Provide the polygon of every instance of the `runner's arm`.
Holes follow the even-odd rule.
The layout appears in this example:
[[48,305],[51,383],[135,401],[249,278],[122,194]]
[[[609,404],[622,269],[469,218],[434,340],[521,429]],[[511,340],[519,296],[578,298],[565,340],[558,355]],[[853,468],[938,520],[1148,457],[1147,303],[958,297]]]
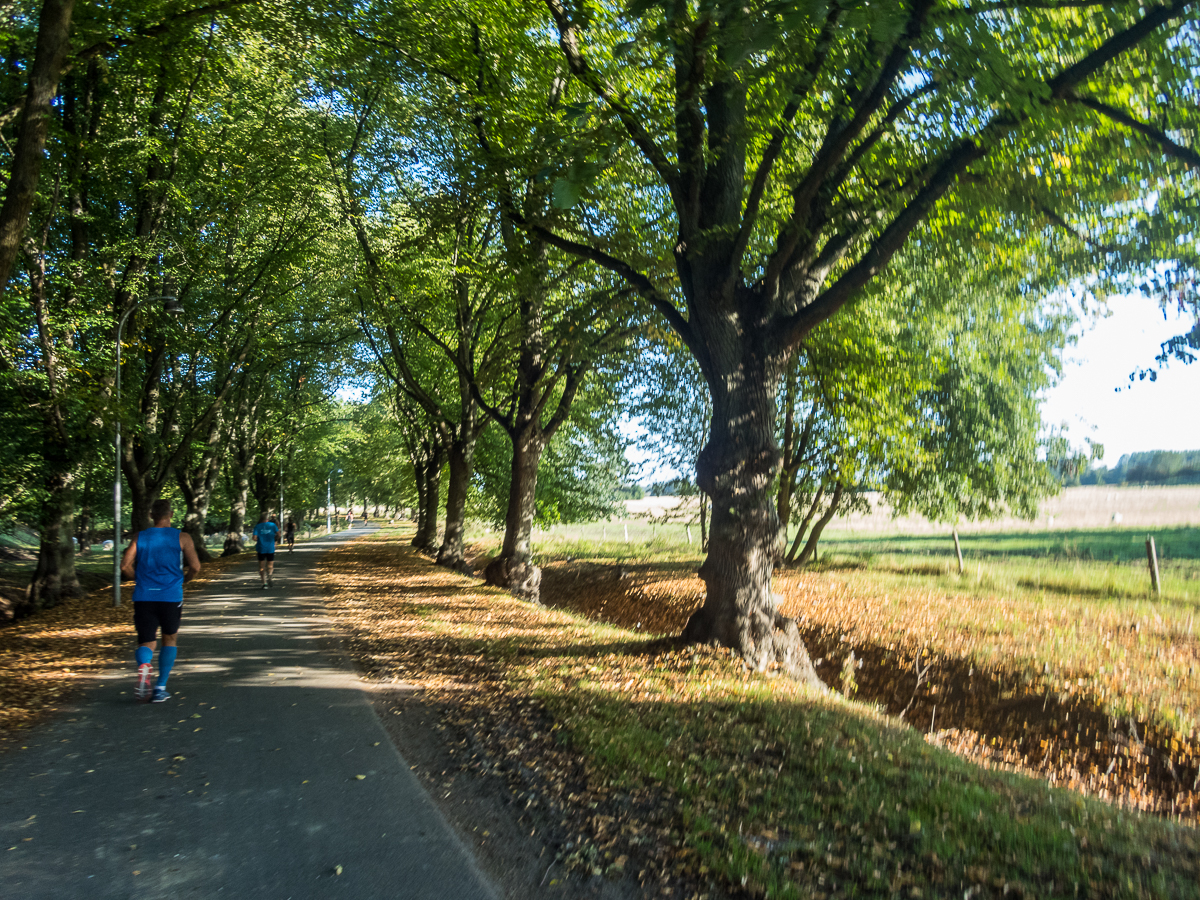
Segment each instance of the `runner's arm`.
[[136,571],[135,564],[137,548],[137,542],[135,538],[126,549],[122,557],[121,568],[121,572],[127,579],[134,580],[136,577]]
[[181,532],[180,537],[180,543],[186,564],[185,581],[189,580],[199,574],[201,570],[201,564],[197,555],[192,537],[189,534]]

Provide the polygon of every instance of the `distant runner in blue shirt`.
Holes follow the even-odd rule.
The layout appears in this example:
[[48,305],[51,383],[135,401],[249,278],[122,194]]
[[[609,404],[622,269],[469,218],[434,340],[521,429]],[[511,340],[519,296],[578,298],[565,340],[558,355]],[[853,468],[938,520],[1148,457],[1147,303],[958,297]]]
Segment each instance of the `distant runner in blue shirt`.
[[[177,654],[177,636],[181,621],[184,581],[200,573],[201,568],[192,537],[170,526],[172,511],[169,500],[159,499],[151,507],[152,528],[140,530],[123,555],[121,570],[126,577],[134,581],[134,621],[139,645],[135,655],[138,677],[134,694],[136,699],[162,703],[170,697],[165,688]],[[163,646],[159,654],[159,676],[152,692],[150,683],[152,659],[160,627],[162,632]],[[188,569],[186,576],[181,563],[181,556]]]
[[260,578],[263,590],[272,586],[275,548],[279,530],[274,521],[269,521],[264,511],[253,531],[256,542]]

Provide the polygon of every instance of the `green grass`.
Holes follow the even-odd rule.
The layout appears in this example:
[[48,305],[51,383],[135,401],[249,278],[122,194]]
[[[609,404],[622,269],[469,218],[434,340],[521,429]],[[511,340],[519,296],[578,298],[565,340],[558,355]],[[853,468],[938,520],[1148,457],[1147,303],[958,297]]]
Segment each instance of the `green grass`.
[[[337,580],[361,629],[358,635],[374,676],[386,681],[414,670],[440,679],[448,666],[456,684],[474,656],[486,659],[511,697],[537,697],[551,711],[556,746],[569,746],[587,778],[550,779],[573,831],[562,861],[592,875],[627,871],[620,860],[634,860],[649,886],[674,871],[736,897],[807,898],[862,897],[1071,898],[1200,897],[1200,833],[1187,825],[1129,811],[1019,774],[982,768],[922,739],[922,735],[865,703],[812,694],[792,681],[750,672],[725,649],[647,641],[643,634],[521,601],[472,581],[455,581],[453,590],[422,594],[432,579],[453,579],[402,549],[406,536],[381,534],[376,540],[397,542],[395,570],[386,555],[349,569],[359,581]],[[510,753],[536,767],[537,735],[505,734]],[[541,550],[560,554],[579,543],[576,534]],[[420,605],[421,627],[414,627],[414,602]],[[524,802],[543,803],[531,790]],[[432,655],[416,663],[424,645]],[[388,669],[399,658],[407,668]]]
[[[875,535],[827,530],[819,545],[818,571],[847,571],[865,569],[874,572],[928,577],[931,585],[976,595],[1028,592],[1122,600],[1161,599],[1152,593],[1145,547],[1146,530],[1113,528],[1089,530],[1060,530],[960,535],[966,576],[959,575],[951,535]],[[561,525],[534,533],[534,551],[539,562],[576,558],[612,560],[678,561],[702,558],[698,526],[691,527],[692,543],[687,543],[685,526],[676,523],[651,525],[643,520],[617,520],[613,522]],[[1162,601],[1200,607],[1200,527],[1179,527],[1154,531],[1159,559]],[[470,537],[497,544],[498,535],[472,528]]]
[[[1151,530],[1115,527],[1102,529],[1052,530],[961,534],[960,541],[965,557],[982,558],[1024,556],[1028,557],[1146,564],[1145,540],[1153,535],[1160,559],[1194,564],[1200,570],[1200,527],[1176,527]],[[827,551],[837,554],[877,554],[939,556],[954,557],[951,529],[947,527],[944,535],[913,535],[891,534],[872,535],[828,529],[823,536],[822,545]]]
[[1191,897],[1200,896],[1200,849],[1194,829],[1126,812],[1017,775],[983,770],[925,743],[912,731],[892,726],[854,704],[783,698],[771,683],[759,683],[735,701],[718,688],[709,702],[630,704],[614,697],[552,696],[545,698],[567,722],[574,744],[620,791],[661,790],[678,806],[680,853],[696,853],[706,870],[757,897]]

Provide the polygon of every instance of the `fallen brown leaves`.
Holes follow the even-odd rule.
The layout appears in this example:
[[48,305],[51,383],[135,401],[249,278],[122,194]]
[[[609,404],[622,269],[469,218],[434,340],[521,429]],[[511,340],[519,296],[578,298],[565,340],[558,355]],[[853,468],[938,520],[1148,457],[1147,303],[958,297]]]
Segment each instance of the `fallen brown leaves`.
[[[632,702],[679,702],[700,691],[711,676],[746,678],[741,665],[726,652],[703,648],[680,649],[664,641],[637,642],[554,609],[533,605],[433,565],[409,550],[376,541],[358,542],[336,549],[319,564],[328,607],[365,676],[381,683],[402,682],[416,687],[444,710],[443,725],[454,730],[463,766],[503,777],[526,825],[540,832],[549,828],[560,865],[588,877],[632,877],[664,896],[700,896],[700,875],[688,860],[668,791],[658,784],[619,790],[581,762],[581,754],[566,742],[552,706],[558,698],[586,696],[591,688],[616,691]],[[455,788],[452,771],[436,787],[448,792]]]
[[[727,652],[648,635],[644,638],[558,609],[535,606],[435,567],[387,534],[337,549],[324,562],[330,609],[363,668],[377,681],[406,683],[434,701],[448,754],[424,777],[445,803],[464,787],[461,775],[481,772],[500,779],[523,825],[554,849],[556,862],[593,878],[635,879],[647,896],[841,897],[858,896],[1041,896],[1124,897],[1158,884],[1170,895],[1194,895],[1200,854],[1195,830],[1136,816],[1003,772],[988,772],[936,749],[877,709],[814,696],[793,682],[754,675]],[[573,562],[546,566],[542,599],[640,630],[675,630],[699,602],[698,584],[685,567],[653,564],[625,566]],[[874,673],[847,666],[867,692]]]
[[[983,602],[927,589],[878,596],[853,588],[836,574],[784,571],[775,576],[784,614],[796,617],[821,677],[840,691],[846,661],[853,652],[854,697],[902,717],[934,743],[983,766],[1033,774],[1051,783],[1133,808],[1196,822],[1200,812],[1200,743],[1195,734],[1180,734],[1159,717],[1129,711],[1187,702],[1193,715],[1199,702],[1200,643],[1154,614],[1136,616],[1118,606],[1093,605],[1085,613],[1069,606],[1051,611],[1009,596]],[[620,565],[582,562],[548,564],[543,575],[543,594],[558,606],[617,625],[659,634],[678,633],[702,600],[703,585],[692,566],[681,564]],[[1101,648],[1106,665],[1086,668],[1091,645]],[[1061,631],[1072,631],[1074,646],[1061,648]],[[1037,662],[1039,654],[1050,654],[1054,663]]]
[[[111,587],[94,591],[80,598],[71,599],[0,629],[0,742],[16,741],[22,731],[75,696],[90,677],[125,659],[131,660],[135,637],[132,622],[132,584],[123,585],[123,606],[113,607]],[[237,559],[233,557],[205,564],[202,576],[188,585],[188,592],[200,586]]]

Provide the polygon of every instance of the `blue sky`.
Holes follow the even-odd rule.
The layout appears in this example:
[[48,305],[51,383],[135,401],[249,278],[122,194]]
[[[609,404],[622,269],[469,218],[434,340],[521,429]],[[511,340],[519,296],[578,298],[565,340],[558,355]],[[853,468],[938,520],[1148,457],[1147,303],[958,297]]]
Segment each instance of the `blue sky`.
[[1129,374],[1136,369],[1151,367],[1163,341],[1190,328],[1187,322],[1172,313],[1166,321],[1156,303],[1137,295],[1112,299],[1107,318],[1081,324],[1079,342],[1066,351],[1063,379],[1044,396],[1043,419],[1049,425],[1066,425],[1072,444],[1081,445],[1087,436],[1105,446],[1103,464],[1113,468],[1123,453],[1152,450],[1200,450],[1200,362],[1189,365],[1173,362],[1158,374],[1157,381],[1129,381]]

